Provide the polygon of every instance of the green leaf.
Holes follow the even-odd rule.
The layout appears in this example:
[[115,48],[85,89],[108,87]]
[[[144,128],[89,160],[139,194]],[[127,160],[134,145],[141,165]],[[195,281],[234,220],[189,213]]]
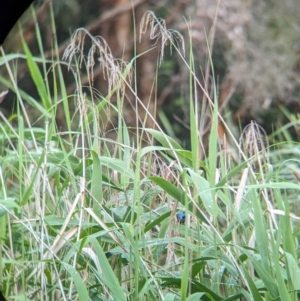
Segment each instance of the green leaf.
[[140,157],[142,157],[147,154],[150,153],[157,151],[169,151],[170,149],[169,147],[155,146],[149,146],[142,148],[141,152]]
[[242,270],[243,268],[243,273],[247,281],[249,287],[251,291],[253,300],[258,301],[263,301],[263,300],[254,282],[246,269],[241,266]]
[[239,174],[241,170],[245,168],[247,166],[247,162],[244,162],[235,167],[226,174],[216,185],[217,188],[220,188],[224,186],[230,179]]
[[80,301],[85,301],[89,300],[89,295],[87,289],[87,288],[84,282],[81,278],[79,274],[74,267],[64,262],[62,262],[66,270],[69,274],[70,276],[73,280],[77,290],[78,296]]
[[[208,213],[212,216],[214,216],[215,214],[219,215],[218,214],[224,218],[226,218],[220,209],[216,204],[214,209],[214,203],[213,196],[211,190],[210,184],[207,180],[191,169],[188,169],[190,175],[197,189],[198,193],[198,195],[203,203],[204,206]],[[216,209],[218,210],[213,210]]]
[[171,215],[171,211],[169,211],[165,213],[160,216],[151,222],[146,224],[144,230],[145,233],[152,229],[154,227],[159,224]]
[[91,152],[93,160],[93,166],[91,184],[91,189],[92,195],[95,199],[97,201],[101,204],[102,202],[102,174],[101,165],[98,154],[97,153],[91,150]]
[[207,261],[199,261],[195,263],[192,266],[192,270],[191,274],[193,278],[196,277],[197,274],[202,270],[203,270],[207,263],[205,262]]
[[276,240],[272,234],[271,237],[271,242],[273,259],[273,263],[275,268],[275,272],[279,294],[281,300],[290,301],[291,301],[287,287],[285,281],[282,271],[282,268],[280,264],[279,252],[279,248],[281,235],[281,229],[279,228],[277,233],[276,234]]
[[184,191],[175,186],[175,185],[160,177],[154,176],[153,176],[148,179],[154,182],[161,187],[161,188],[175,199],[184,204],[184,201],[185,195]]
[[[20,209],[19,205],[17,204],[15,199],[10,197],[4,199],[0,198],[0,202],[1,206],[11,209],[11,208],[15,208]],[[0,208],[2,211],[3,209],[4,208]]]
[[285,255],[287,263],[288,270],[289,276],[293,284],[294,290],[296,290],[300,291],[300,270],[298,266],[298,264],[294,257],[289,253],[286,252]]
[[[6,54],[5,57],[0,57],[0,66],[4,65],[7,62],[12,61],[10,60],[21,59],[27,59],[27,56],[23,54],[18,54],[15,53],[11,54]],[[51,60],[47,60],[43,58],[36,57],[32,57],[34,61],[42,63],[43,62],[49,63],[53,63],[53,61]]]
[[[191,292],[194,293],[206,293],[202,295],[202,300],[207,301],[212,301],[210,300],[218,301],[222,301],[223,299],[222,297],[215,293],[210,289],[206,286],[197,281],[192,281],[190,284]],[[181,286],[181,278],[169,277],[163,277],[163,276],[159,278],[162,282],[162,287],[170,287],[179,289]]]
[[22,41],[25,54],[26,54],[28,67],[32,78],[38,91],[38,93],[45,108],[50,111],[52,105],[50,101],[44,81],[43,77],[35,61],[34,60],[32,55],[25,41],[24,40]]
[[171,293],[167,293],[164,298],[163,301],[173,301],[177,300],[177,295]]
[[264,219],[263,211],[261,206],[261,202],[255,190],[250,190],[249,188],[249,192],[251,196],[251,200],[253,211],[254,218],[255,232],[256,242],[259,253],[261,257],[261,260],[260,265],[262,265],[265,273],[270,272],[270,270],[269,257],[270,253],[268,249],[268,239],[267,235],[266,230],[265,230],[267,226]]
[[[35,108],[43,115],[48,118],[51,118],[52,116],[53,115],[49,113],[48,110],[43,107],[43,105],[42,105],[30,95],[18,87],[18,91],[23,99],[31,106]],[[13,85],[8,81],[4,78],[0,76],[0,82],[4,84],[4,86],[8,87],[8,88],[16,93],[14,85]],[[25,129],[23,130],[27,130],[29,129]]]
[[92,206],[93,210],[98,217],[101,217],[101,208],[100,206],[102,203],[102,174],[101,164],[97,153],[91,150],[93,161],[92,175],[91,182],[91,188]]
[[[151,129],[145,129],[145,131],[149,132],[163,147],[167,149],[166,152],[174,158],[178,158],[180,162],[190,167],[194,166],[193,165],[192,162],[193,156],[192,152],[182,149],[182,147],[172,138],[159,131]],[[198,163],[201,164],[201,162]]]
[[[119,282],[114,273],[101,246],[97,240],[96,238],[90,237],[89,239],[94,248],[94,250],[97,255],[98,261],[100,265],[101,269],[98,274],[101,280],[107,287],[110,293],[114,300],[122,301],[126,301],[126,299],[123,291],[121,286],[120,286]],[[90,299],[84,299],[86,300],[84,301],[88,300]]]
[[144,129],[148,132],[159,142],[162,146],[170,149],[171,147],[176,150],[182,150],[182,147],[172,138],[159,131],[152,129]]
[[[186,206],[185,201],[185,192],[166,180],[160,177],[153,176],[148,179],[154,182],[158,185],[166,192],[170,195],[176,200],[180,202],[183,206]],[[195,213],[198,218],[203,221],[207,223],[206,218],[198,211],[195,212]],[[193,211],[193,204],[191,203],[188,204],[188,208],[192,213]]]
[[206,294],[204,293],[197,293],[193,294],[187,298],[186,297],[186,301],[197,301],[201,300],[201,298]]
[[122,175],[124,175],[123,174],[132,179],[136,178],[135,177],[135,175],[132,169],[128,167],[127,163],[122,160],[115,158],[100,156],[99,158],[101,162],[102,165],[107,167],[111,169],[116,171]]
[[175,158],[177,157],[180,161],[182,163],[190,167],[192,167],[192,156],[191,152],[185,150],[179,145],[177,141],[163,133],[159,131],[151,129],[145,129],[145,131],[150,133],[161,145],[167,149],[167,153],[171,155],[174,159]]
[[[95,108],[95,110],[97,113],[98,114],[102,111],[107,103],[109,103],[109,101],[105,98],[97,104]],[[90,112],[88,115],[88,121],[89,123],[93,121],[94,116],[94,112]]]
[[274,280],[273,281],[274,278],[264,266],[262,263],[262,260],[259,260],[244,248],[243,247],[243,251],[247,256],[249,258],[255,269],[260,278],[263,282],[267,291],[271,294],[272,298],[276,299],[279,295],[277,282],[276,284]]

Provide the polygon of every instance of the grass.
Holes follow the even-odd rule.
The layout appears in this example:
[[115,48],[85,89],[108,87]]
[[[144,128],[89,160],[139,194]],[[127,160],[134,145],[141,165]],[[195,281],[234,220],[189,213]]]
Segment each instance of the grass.
[[[264,142],[268,139],[254,122],[246,129],[239,144],[227,126],[232,142],[231,149],[241,157],[237,162],[230,154],[228,145],[221,143],[217,130],[218,122],[224,122],[218,112],[217,89],[215,84],[213,100],[194,75],[193,54],[190,50],[188,61],[184,56],[183,41],[179,33],[167,29],[164,22],[151,13],[145,15],[142,25],[142,33],[150,25],[152,39],[162,38],[162,47],[169,43],[185,63],[190,75],[190,131],[191,149],[184,149],[177,140],[165,134],[144,105],[146,116],[154,121],[156,129],[145,128],[146,120],[139,120],[136,107],[136,128],[129,128],[122,116],[126,90],[131,90],[138,104],[143,105],[131,81],[139,80],[134,73],[135,58],[127,64],[113,58],[105,41],[91,35],[83,29],[76,31],[65,53],[65,62],[54,58],[49,70],[43,57],[42,44],[37,26],[37,35],[42,57],[34,57],[23,40],[24,54],[6,55],[3,49],[0,65],[5,66],[11,80],[0,79],[16,94],[18,102],[17,113],[8,119],[0,112],[0,208],[1,282],[3,294],[10,300],[196,300],[215,301],[244,300],[297,300],[300,287],[300,270],[298,266],[298,213],[295,200],[300,187],[294,175],[298,174],[299,160],[288,160],[292,154],[298,151],[298,144],[282,140],[288,133],[288,126],[277,130],[271,139],[282,139],[270,147]],[[109,93],[105,96],[99,95],[90,85],[90,94],[84,94],[80,82],[80,66],[85,64],[91,79],[95,53],[100,53],[102,66],[108,82]],[[39,95],[39,101],[19,89],[13,68],[14,59],[25,59]],[[208,149],[204,150],[198,116],[200,112],[195,87],[202,89],[210,107],[211,119]],[[62,71],[67,65],[74,76],[77,88],[73,95],[67,95]],[[111,115],[118,115],[114,140],[100,127],[110,120]],[[39,112],[39,121],[43,126],[37,127],[26,111],[24,100]],[[66,121],[66,130],[60,132],[54,119],[59,110],[63,110]],[[90,38],[92,45],[86,62],[81,51],[85,38]],[[185,223],[178,223],[176,216],[178,212],[185,212]],[[76,110],[72,116],[69,109],[71,100],[75,102]],[[49,76],[53,77],[53,87],[47,80]],[[205,151],[206,155],[202,161],[199,154]],[[111,102],[112,96],[117,99],[116,105]],[[159,64],[163,64],[163,49]],[[295,121],[290,126],[299,127]]]

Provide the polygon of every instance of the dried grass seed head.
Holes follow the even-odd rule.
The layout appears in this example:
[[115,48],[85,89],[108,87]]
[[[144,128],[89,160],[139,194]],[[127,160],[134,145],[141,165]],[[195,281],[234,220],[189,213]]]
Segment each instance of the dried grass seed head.
[[127,63],[120,59],[115,59],[112,54],[111,50],[106,41],[100,36],[92,36],[87,30],[83,28],[78,28],[74,33],[71,39],[71,43],[66,49],[63,56],[63,60],[68,60],[70,66],[73,59],[76,54],[79,53],[79,60],[78,60],[80,68],[82,67],[82,64],[85,59],[84,52],[84,48],[86,36],[90,38],[92,44],[88,52],[86,63],[87,72],[88,74],[89,80],[93,85],[93,69],[96,63],[95,59],[95,55],[100,55],[98,60],[103,71],[104,78],[108,80],[109,87],[110,91],[113,88],[120,89],[124,89],[125,85],[125,77],[128,77],[130,83],[132,76],[132,70],[129,70],[125,73],[124,73],[128,65]]
[[267,151],[268,147],[268,142],[267,135],[264,129],[254,121],[251,121],[244,129],[241,135],[240,141],[240,145],[244,152],[247,156],[249,158],[253,157],[257,157],[260,155],[262,155],[264,162],[268,162],[266,160]]
[[177,31],[172,29],[167,29],[166,25],[165,20],[161,18],[157,18],[153,11],[147,11],[143,16],[141,21],[140,28],[140,33],[139,40],[141,43],[141,36],[145,34],[148,28],[150,29],[150,40],[155,40],[153,46],[157,44],[159,39],[161,39],[160,58],[160,66],[162,62],[164,55],[164,49],[168,42],[170,43],[170,50],[172,54],[172,47],[175,47],[178,52],[182,49],[183,55],[185,55],[185,45],[183,36]]

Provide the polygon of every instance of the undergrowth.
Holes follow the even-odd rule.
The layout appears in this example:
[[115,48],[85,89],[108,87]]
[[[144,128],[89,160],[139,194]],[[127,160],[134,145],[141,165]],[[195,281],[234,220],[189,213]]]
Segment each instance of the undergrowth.
[[[106,42],[100,37],[94,37],[84,29],[78,29],[74,34],[62,60],[57,58],[49,61],[43,59],[43,46],[38,27],[36,31],[41,57],[33,57],[25,41],[23,41],[24,54],[6,54],[1,47],[0,65],[6,69],[11,79],[1,78],[1,82],[14,92],[18,101],[17,113],[7,119],[0,111],[0,178],[1,284],[4,295],[11,300],[217,300],[297,300],[300,283],[298,237],[299,160],[290,158],[299,152],[298,144],[284,140],[289,127],[279,128],[272,138],[275,143],[269,146],[268,138],[255,122],[251,123],[237,140],[218,111],[218,94],[216,82],[212,98],[195,76],[192,47],[186,47],[180,33],[167,29],[164,20],[157,19],[152,12],[146,12],[141,25],[141,34],[149,32],[154,44],[160,39],[161,55],[158,65],[163,64],[164,47],[168,44],[187,66],[190,76],[190,133],[191,149],[184,149],[179,141],[165,134],[140,98],[135,88],[138,76],[135,72],[135,60],[144,53],[139,53],[128,63],[113,57]],[[13,66],[16,59],[26,59],[30,73],[39,95],[39,101],[19,89]],[[196,89],[205,94],[210,116],[210,133],[205,147],[199,119],[201,112]],[[128,127],[123,117],[123,107],[128,91],[135,97],[136,128]],[[93,66],[100,63],[108,85],[108,95],[101,95],[93,89]],[[76,87],[73,95],[67,95],[62,69],[66,68],[73,74]],[[80,82],[81,70],[85,66],[90,78],[89,93],[84,92]],[[26,111],[25,102],[37,110],[42,127],[37,127]],[[110,122],[111,113],[118,116],[113,135],[103,131],[103,125]],[[55,117],[59,110],[63,110],[66,123],[66,131],[59,131]],[[146,117],[153,120],[156,128],[145,128],[146,120],[139,120],[139,110],[146,110]],[[227,137],[218,137],[218,124],[226,129]],[[87,38],[92,46],[86,54],[84,45]],[[213,63],[208,57],[209,69],[214,79]],[[70,102],[75,103],[76,111],[70,114]],[[54,85],[50,86],[48,79],[51,75]]]

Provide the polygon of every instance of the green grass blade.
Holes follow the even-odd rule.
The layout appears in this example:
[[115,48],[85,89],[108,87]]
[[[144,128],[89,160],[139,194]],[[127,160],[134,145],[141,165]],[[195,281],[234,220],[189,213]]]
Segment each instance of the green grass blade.
[[[217,217],[215,216],[220,215],[225,218],[224,214],[221,212],[220,208],[216,205],[214,205],[213,195],[211,190],[210,183],[204,178],[197,173],[190,169],[188,169],[189,172],[196,188],[197,188],[198,195],[203,203],[204,206],[208,213],[212,216]],[[218,210],[215,210],[214,206],[216,206]]]
[[130,168],[128,167],[127,163],[120,159],[107,157],[103,156],[100,156],[99,158],[101,162],[102,165],[107,167],[111,169],[116,171],[122,175],[123,174],[129,178],[131,179],[135,179],[135,175],[134,171]]
[[154,182],[158,185],[165,191],[175,199],[184,204],[184,201],[185,195],[184,191],[180,189],[171,183],[164,179],[160,177],[152,176],[154,177],[149,177],[149,181],[150,180]]
[[293,256],[292,254],[286,253],[285,252],[285,256],[287,264],[289,276],[293,285],[293,288],[291,288],[295,291],[300,291],[300,269],[297,262]]
[[91,191],[93,199],[92,206],[95,213],[99,216],[101,211],[100,208],[100,204],[102,204],[102,176],[101,161],[100,163],[99,157],[96,152],[92,151],[91,152],[93,160],[93,166],[91,184]]
[[[186,207],[185,198],[185,192],[166,180],[160,177],[153,176],[148,179],[154,182],[158,185],[166,192],[170,195],[176,200],[180,202],[184,207]],[[205,217],[203,216],[201,212],[197,211],[196,210],[195,214],[201,221],[206,222],[207,222]],[[189,211],[193,212],[193,204],[189,202],[188,207]]]
[[178,143],[177,141],[172,138],[159,131],[152,129],[144,129],[148,132],[163,146],[168,148],[173,147],[173,149],[178,150],[182,150],[182,148]]
[[278,286],[274,279],[274,276],[270,273],[268,269],[265,269],[263,263],[262,265],[262,260],[260,260],[256,257],[254,256],[245,249],[243,249],[243,251],[247,256],[249,258],[255,269],[260,278],[263,282],[267,290],[275,300],[279,295]]
[[264,216],[259,195],[257,194],[255,190],[251,190],[253,191],[250,191],[251,195],[251,199],[254,217],[255,234],[256,240],[256,244],[262,261],[261,263],[266,273],[269,273],[270,271],[269,257],[270,253],[268,247],[268,239],[266,231],[267,227],[264,217]]
[[[101,246],[97,240],[96,238],[90,237],[89,239],[93,247],[98,258],[98,261],[100,265],[102,271],[98,271],[102,281],[107,287],[109,291],[113,298],[113,300],[126,301],[126,299],[123,291],[121,286],[120,286],[119,282],[114,273]],[[84,299],[87,300],[89,299]]]
[[70,265],[64,262],[63,263],[64,267],[69,274],[70,276],[73,280],[77,290],[78,296],[80,301],[85,301],[89,300],[89,296],[86,285],[85,284],[83,280],[80,276],[76,269]]
[[279,248],[281,235],[281,229],[279,228],[276,234],[276,238],[272,235],[271,243],[272,249],[273,261],[275,268],[275,272],[276,278],[278,285],[278,289],[281,300],[283,300],[290,301],[291,299],[286,286],[284,278],[282,274],[282,268],[280,264],[279,252]]
[[263,299],[258,290],[253,280],[246,269],[244,268],[243,267],[243,272],[245,277],[247,281],[248,287],[250,288],[253,300],[258,301],[263,301]]
[[38,91],[38,93],[44,106],[48,111],[52,111],[52,105],[49,97],[47,91],[46,85],[45,85],[43,77],[40,70],[38,66],[34,60],[32,55],[25,41],[24,40],[22,41],[24,50],[27,58],[27,62],[30,72],[32,78]]

